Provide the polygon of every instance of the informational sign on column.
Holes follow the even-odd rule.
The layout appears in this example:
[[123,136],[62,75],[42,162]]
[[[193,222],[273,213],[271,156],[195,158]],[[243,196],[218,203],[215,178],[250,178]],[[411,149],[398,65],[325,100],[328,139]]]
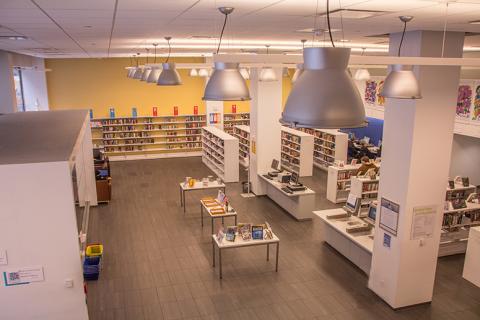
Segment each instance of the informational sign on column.
[[13,270],[9,270],[3,273],[4,282],[5,286],[9,286],[18,285],[28,284],[32,282],[37,282],[44,281],[44,274],[42,266],[32,266]]
[[435,225],[435,218],[437,211],[437,206],[431,205],[433,206],[425,206],[417,207],[413,208],[413,217],[411,233],[411,239],[414,240],[425,238],[429,238],[433,236],[434,229]]
[[397,234],[399,214],[399,205],[385,198],[381,198],[380,217],[380,222],[379,224],[382,229],[391,233],[396,236]]

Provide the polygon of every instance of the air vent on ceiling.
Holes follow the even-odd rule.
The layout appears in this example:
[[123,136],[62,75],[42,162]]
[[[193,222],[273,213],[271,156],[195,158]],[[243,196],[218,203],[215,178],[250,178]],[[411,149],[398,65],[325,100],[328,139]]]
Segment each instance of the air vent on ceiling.
[[216,39],[216,37],[207,35],[193,35],[188,38],[192,39]]
[[25,36],[19,35],[0,35],[0,40],[26,40],[29,39]]
[[[335,9],[337,10],[330,11],[330,17],[336,18],[351,19],[364,19],[384,14],[389,13],[385,11],[372,10],[350,9]],[[321,17],[326,16],[326,12],[322,12],[317,15]]]
[[[303,29],[295,30],[295,32],[300,33],[311,33],[309,34],[315,33],[316,35],[321,34],[328,31],[328,29],[318,28],[305,28],[307,29]],[[331,29],[332,32],[336,32],[341,31],[341,29]]]

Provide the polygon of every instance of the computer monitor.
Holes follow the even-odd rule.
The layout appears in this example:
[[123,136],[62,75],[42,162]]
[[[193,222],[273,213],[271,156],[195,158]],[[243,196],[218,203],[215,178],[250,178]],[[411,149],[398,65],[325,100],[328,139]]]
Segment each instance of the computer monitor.
[[279,171],[278,167],[279,165],[279,161],[277,159],[273,159],[272,161],[271,168],[276,171]]
[[373,226],[375,226],[375,224],[377,208],[375,204],[370,204],[368,211],[368,214],[366,218],[365,217],[365,221]]
[[291,183],[296,185],[297,184],[299,183],[299,178],[298,173],[294,172],[292,172],[291,175],[290,181]]
[[355,195],[349,194],[347,198],[347,200],[346,205],[342,208],[346,211],[351,214],[355,214],[358,210],[359,204],[359,200]]

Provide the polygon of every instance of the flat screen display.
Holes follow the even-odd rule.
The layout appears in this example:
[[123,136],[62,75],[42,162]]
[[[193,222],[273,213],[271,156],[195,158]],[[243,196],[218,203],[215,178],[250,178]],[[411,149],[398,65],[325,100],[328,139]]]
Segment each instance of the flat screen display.
[[371,206],[369,207],[368,218],[369,218],[374,221],[376,220],[376,210],[377,210],[375,206]]
[[294,184],[298,184],[298,182],[299,178],[297,173],[296,172],[292,172],[291,177],[291,183]]
[[356,209],[357,197],[355,195],[349,194],[348,198],[347,199],[346,206],[354,210]]
[[273,159],[272,161],[271,168],[274,170],[278,171],[279,161],[277,159]]

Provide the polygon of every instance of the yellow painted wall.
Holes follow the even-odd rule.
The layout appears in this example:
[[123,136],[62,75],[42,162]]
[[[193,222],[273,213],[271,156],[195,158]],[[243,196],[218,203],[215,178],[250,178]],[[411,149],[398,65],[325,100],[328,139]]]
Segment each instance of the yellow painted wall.
[[[201,100],[205,85],[205,78],[197,77],[189,77],[187,69],[179,69],[184,85],[163,87],[127,78],[125,67],[130,66],[130,60],[126,58],[111,58],[107,59],[46,59],[46,68],[53,70],[47,73],[47,82],[50,106],[50,110],[63,109],[93,109],[95,117],[108,117],[109,107],[115,107],[116,116],[131,116],[131,107],[137,107],[138,115],[152,115],[152,106],[158,107],[158,115],[173,115],[173,106],[179,106],[179,114],[192,114],[194,105],[199,106],[199,113],[205,113],[205,102]],[[237,112],[250,112],[250,102],[237,101],[235,102],[224,102],[224,112],[230,113],[233,104],[237,105]],[[283,89],[282,96],[283,108],[291,88],[291,78],[294,70],[290,70],[290,78],[283,78]],[[202,63],[204,58],[176,58],[172,61],[179,63]]]

